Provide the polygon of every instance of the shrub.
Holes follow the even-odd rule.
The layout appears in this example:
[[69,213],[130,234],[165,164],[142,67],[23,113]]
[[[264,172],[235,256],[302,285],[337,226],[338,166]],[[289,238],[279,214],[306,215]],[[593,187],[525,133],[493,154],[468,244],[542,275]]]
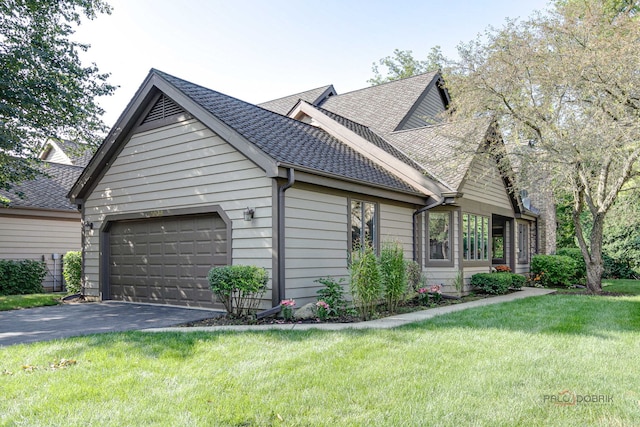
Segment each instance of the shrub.
[[322,307],[325,309],[327,317],[338,317],[346,314],[347,306],[347,302],[344,295],[344,287],[343,289],[344,278],[342,278],[338,281],[330,277],[316,279],[315,282],[322,284],[325,287],[317,291],[318,296],[318,300],[323,302],[329,307]]
[[365,320],[369,320],[374,313],[382,291],[379,267],[373,248],[368,245],[358,251],[353,250],[351,263],[349,268],[350,272],[350,286],[355,304],[361,316]]
[[410,289],[417,292],[424,284],[424,278],[422,275],[422,269],[419,263],[413,260],[405,261],[405,274],[407,279],[408,285]]
[[215,267],[210,270],[208,274],[208,280],[213,293],[222,302],[228,314],[240,317],[248,315],[256,310],[258,306],[260,298],[265,292],[268,279],[268,272],[263,268],[247,265],[234,265],[230,266]]
[[615,259],[606,254],[603,254],[603,265],[604,269],[603,274],[603,278],[612,279],[635,279],[637,275],[627,262]]
[[534,277],[539,278],[540,284],[546,287],[554,287],[561,286],[568,287],[572,285],[572,281],[576,270],[576,266],[574,260],[568,256],[554,255],[536,255],[532,257],[531,266],[531,272]]
[[383,291],[386,301],[388,310],[392,312],[396,310],[399,303],[404,297],[407,291],[407,281],[405,273],[405,268],[404,253],[402,247],[397,242],[392,243],[385,243],[382,248],[379,261],[380,271],[383,287]]
[[526,283],[526,277],[518,274],[511,273],[511,278],[512,282],[510,287],[516,289],[521,289]]
[[74,294],[80,293],[81,290],[82,256],[80,251],[68,251],[63,257],[63,276],[66,284],[66,288],[69,293]]
[[567,256],[571,258],[575,262],[575,267],[572,281],[577,284],[584,284],[586,281],[586,265],[581,250],[578,248],[566,247],[568,248],[561,248],[557,250],[556,255]]
[[471,276],[471,285],[486,293],[490,294],[499,295],[507,293],[507,292],[512,284],[512,273],[478,273]]
[[42,282],[47,273],[47,269],[46,265],[43,261],[29,260],[0,260],[0,295],[18,295],[38,293],[44,292]]

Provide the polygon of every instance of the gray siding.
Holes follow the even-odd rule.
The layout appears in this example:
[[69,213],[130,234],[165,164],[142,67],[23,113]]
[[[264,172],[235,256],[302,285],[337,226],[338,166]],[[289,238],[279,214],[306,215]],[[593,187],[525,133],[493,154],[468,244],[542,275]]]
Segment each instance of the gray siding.
[[[420,221],[422,221],[421,227],[422,231],[421,242],[421,250],[422,258],[420,261],[423,271],[423,275],[426,280],[426,285],[440,284],[444,285],[443,292],[449,294],[455,294],[456,290],[454,285],[454,281],[460,268],[460,232],[459,227],[460,215],[459,211],[453,211],[453,220],[452,224],[453,232],[452,241],[453,245],[451,253],[454,258],[454,262],[453,266],[434,267],[434,266],[425,266],[425,262],[427,247],[424,230],[427,228],[426,215],[421,215]],[[438,211],[434,208],[433,212]]]
[[[88,232],[84,245],[85,253],[84,278],[89,296],[99,296],[99,230],[106,215],[142,212],[164,209],[174,209],[201,206],[220,205],[232,222],[232,264],[251,264],[266,268],[272,277],[272,180],[266,177],[263,171],[197,120],[189,120],[133,135],[94,190],[85,201],[86,220],[94,223],[94,229]],[[250,222],[243,220],[243,212],[248,206],[255,209],[254,219]],[[270,306],[271,293],[267,292],[263,306]]]
[[[53,290],[54,284],[57,291],[61,290],[62,280],[61,270],[62,266],[62,256],[69,251],[78,251],[81,247],[81,224],[79,218],[75,220],[58,220],[52,218],[22,217],[24,216],[0,216],[0,259],[21,260],[25,259],[38,260],[45,260],[49,272],[42,283],[46,290]],[[60,259],[53,261],[52,254],[60,254]]]
[[323,193],[315,191],[293,187],[286,192],[285,205],[286,227],[286,297],[295,299],[298,307],[310,302],[316,301],[316,292],[323,286],[314,281],[323,277],[348,278],[347,263],[348,250],[347,245],[347,198],[343,196]]
[[499,173],[496,162],[484,156],[476,156],[471,165],[461,191],[464,195],[464,199],[512,211],[512,205],[503,180]]
[[399,130],[403,130],[412,129],[429,125],[439,122],[436,118],[446,109],[441,98],[437,87],[433,86],[418,105],[411,115]]
[[381,242],[387,241],[400,243],[403,248],[405,259],[413,259],[413,213],[415,209],[401,206],[380,203],[380,232]]

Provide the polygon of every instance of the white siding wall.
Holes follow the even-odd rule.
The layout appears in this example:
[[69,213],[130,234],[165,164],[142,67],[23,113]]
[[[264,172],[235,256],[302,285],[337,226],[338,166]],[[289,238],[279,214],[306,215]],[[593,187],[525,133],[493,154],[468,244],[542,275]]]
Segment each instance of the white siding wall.
[[500,175],[495,162],[483,156],[477,156],[473,161],[469,169],[466,180],[461,190],[465,199],[506,209],[512,210],[511,202],[503,181]]
[[[272,278],[272,180],[266,177],[263,171],[197,120],[191,120],[133,135],[95,189],[85,202],[86,220],[94,223],[94,227],[85,243],[85,262],[84,277],[89,295],[98,296],[99,284],[99,229],[106,215],[214,205],[220,205],[232,221],[233,264],[252,264],[266,268]],[[255,209],[254,221],[248,222],[243,220],[243,212],[248,206]],[[270,306],[271,295],[269,291],[265,296],[264,306]]]
[[313,281],[329,276],[337,280],[341,278],[348,279],[347,262],[348,251],[347,244],[347,200],[345,196],[332,195],[294,187],[285,192],[286,242],[286,297],[295,299],[298,307],[310,302],[316,301],[316,292],[323,286]]
[[414,209],[400,206],[385,204],[379,204],[380,212],[380,238],[383,243],[387,241],[394,242],[399,242],[403,247],[405,259],[413,260],[413,215]]
[[[74,221],[42,218],[26,218],[18,216],[0,216],[0,259],[21,260],[25,259],[38,260],[45,260],[49,271],[43,283],[44,287],[48,290],[53,290],[54,282],[54,270],[55,272],[55,290],[61,290],[62,279],[61,270],[62,265],[61,258],[67,251],[78,251],[81,247],[81,224],[79,219]],[[60,254],[60,259],[54,261],[51,254]]]

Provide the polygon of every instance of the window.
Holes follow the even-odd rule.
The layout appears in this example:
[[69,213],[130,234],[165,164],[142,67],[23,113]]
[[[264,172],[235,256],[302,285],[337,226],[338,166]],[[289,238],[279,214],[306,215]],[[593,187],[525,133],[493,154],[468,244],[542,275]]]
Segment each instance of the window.
[[489,218],[485,216],[463,213],[463,259],[467,261],[488,261],[489,257],[488,243],[489,239]]
[[517,257],[518,263],[528,263],[528,224],[518,223],[518,255]]
[[369,245],[377,251],[378,240],[377,237],[378,230],[376,210],[378,204],[371,202],[352,200],[351,205],[350,217],[351,223],[351,250],[359,250],[364,244]]
[[427,217],[428,225],[426,228],[426,241],[428,242],[427,255],[427,262],[441,260],[451,260],[451,255],[450,251],[451,245],[450,227],[451,221],[451,212],[429,212]]

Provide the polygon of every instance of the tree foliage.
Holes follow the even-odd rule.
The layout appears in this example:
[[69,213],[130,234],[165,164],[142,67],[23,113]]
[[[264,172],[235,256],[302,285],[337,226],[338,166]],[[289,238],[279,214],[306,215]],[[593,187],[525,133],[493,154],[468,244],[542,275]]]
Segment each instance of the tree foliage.
[[[372,85],[376,85],[432,71],[443,69],[447,61],[441,51],[441,46],[434,46],[425,60],[414,59],[412,50],[405,50],[395,49],[392,55],[382,58],[377,63],[373,62],[372,69],[374,74],[374,78],[367,80]],[[387,75],[383,75],[380,66],[385,71]]]
[[36,160],[47,138],[65,138],[94,145],[107,129],[101,119],[103,111],[96,102],[96,97],[113,94],[115,87],[107,83],[108,74],[100,73],[96,65],[83,66],[78,53],[88,50],[89,46],[73,40],[72,36],[84,17],[92,19],[101,13],[110,13],[110,6],[102,0],[3,0],[0,4],[0,128],[0,189],[10,190],[11,184],[26,179],[32,179],[38,172]]
[[[539,13],[522,22],[510,21],[500,30],[489,29],[484,37],[460,46],[458,72],[451,75],[449,82],[455,119],[485,114],[494,118],[506,140],[516,143],[514,154],[525,176],[532,178],[547,177],[555,189],[570,194],[571,212],[577,240],[587,266],[587,286],[591,292],[601,292],[603,228],[605,218],[623,188],[638,172],[638,158],[640,154],[640,65],[640,27],[636,12],[637,0],[615,10],[609,5],[598,0],[576,0],[555,3],[555,8],[546,14]],[[592,227],[590,235],[584,232],[581,219],[582,212],[588,213]]]

